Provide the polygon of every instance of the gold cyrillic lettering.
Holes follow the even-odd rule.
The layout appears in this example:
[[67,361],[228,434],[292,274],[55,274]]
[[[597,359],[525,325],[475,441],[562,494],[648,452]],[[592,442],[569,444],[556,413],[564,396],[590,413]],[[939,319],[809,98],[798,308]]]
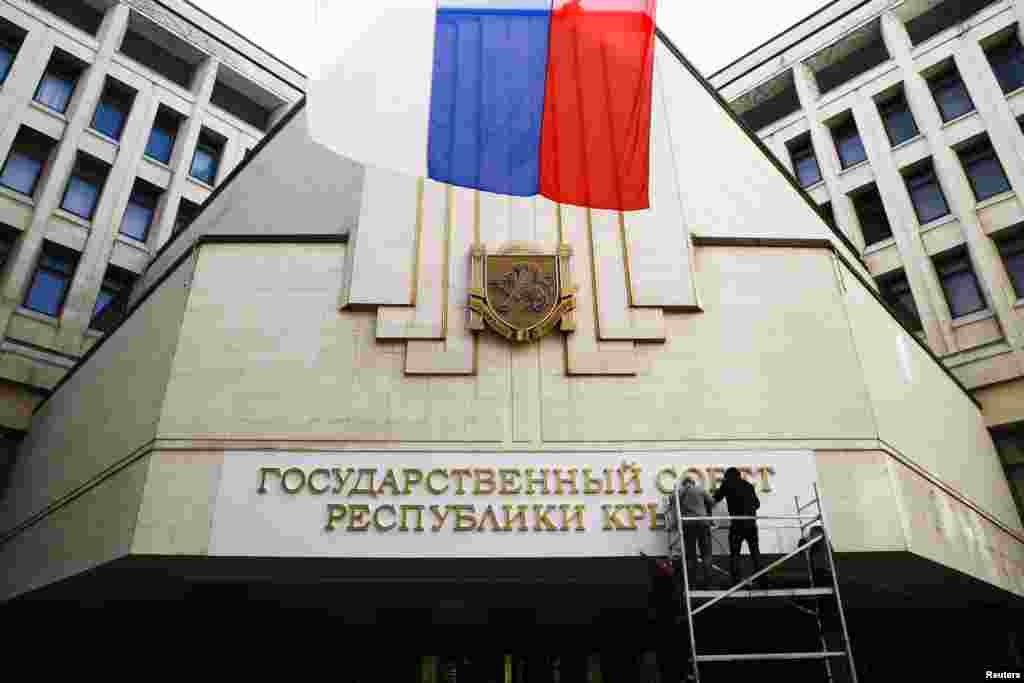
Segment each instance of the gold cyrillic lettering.
[[[307,485],[310,491],[315,495],[320,495],[326,493],[330,487],[330,480],[331,474],[329,470],[321,468],[319,468],[312,471],[307,480]],[[314,478],[318,476],[319,474],[328,478],[327,484],[322,488],[318,488],[314,483]]]
[[388,469],[386,475],[377,488],[377,495],[383,495],[383,489],[388,486],[392,491],[391,495],[402,495],[400,490],[395,472],[393,469]]
[[556,488],[555,495],[563,495],[563,485],[568,485],[569,489],[569,495],[578,495],[577,484],[576,485],[577,468],[570,468],[566,469],[566,477],[562,476],[560,468],[554,468],[553,473]]
[[342,504],[327,504],[328,517],[327,522],[325,527],[325,531],[330,532],[335,530],[336,525],[343,520],[347,513],[347,506]]
[[632,531],[638,528],[638,522],[646,517],[648,510],[647,506],[644,504],[630,504],[626,506],[628,511],[629,527]]
[[[630,467],[621,467],[618,469],[620,482],[619,495],[629,495],[628,487],[631,482],[634,486],[634,494],[639,495],[643,493],[641,487],[640,478],[641,470],[640,466],[635,465]],[[629,476],[627,479],[627,472]]]
[[547,514],[558,509],[556,505],[539,505],[533,505],[535,521],[534,531],[556,531],[559,529]]
[[258,489],[258,493],[263,494],[267,493],[266,486],[266,478],[268,474],[274,474],[279,477],[281,476],[281,472],[280,468],[274,467],[260,467],[260,485]]
[[494,493],[496,489],[496,477],[495,470],[490,468],[479,468],[474,470],[474,495],[490,495]]
[[769,477],[775,475],[775,471],[773,467],[769,466],[762,466],[757,469],[761,480],[761,491],[765,493],[769,493],[773,491],[773,488]]
[[[442,469],[433,469],[428,475],[426,479],[426,486],[429,492],[434,495],[440,495],[447,492],[449,487],[448,480],[448,474],[446,470]],[[433,484],[434,475],[442,475],[445,479],[446,482],[443,488],[435,488]]]
[[626,506],[620,505],[615,505],[605,504],[601,506],[603,513],[604,524],[603,527],[604,530],[622,530],[628,528],[619,516],[623,511]]
[[475,515],[475,507],[470,505],[451,505],[447,508],[456,514],[454,530],[457,532],[474,531],[477,525],[477,521]]
[[477,530],[481,532],[485,530],[485,524],[489,518],[491,522],[491,530],[499,532],[505,531],[497,519],[493,506],[488,505],[486,509],[482,514],[480,520]]
[[664,530],[666,522],[664,513],[658,511],[658,503],[649,503],[648,506],[649,511],[648,516],[650,520],[650,530],[655,531]]
[[[386,532],[394,529],[397,523],[395,520],[396,516],[396,511],[394,506],[390,505],[381,505],[373,513],[372,519],[374,528],[380,532]],[[385,510],[389,510],[392,518],[392,520],[389,525],[384,525],[380,520],[380,513]]]
[[424,476],[422,471],[417,469],[403,469],[403,475],[405,479],[403,490],[403,495],[411,495],[413,486],[422,482]]
[[450,469],[450,476],[454,476],[456,479],[456,488],[455,495],[465,495],[464,483],[464,479],[472,477],[472,471],[467,468]]
[[[449,509],[443,506],[431,505],[430,508],[434,522],[432,528],[432,532],[439,532],[444,525],[449,513]],[[444,515],[439,513],[443,511]]]
[[666,475],[670,475],[674,481],[678,479],[675,469],[668,467],[659,471],[656,477],[656,487],[660,494],[668,494],[672,492],[675,485],[674,483],[667,485],[663,482]]
[[[357,479],[352,489],[348,494],[350,497],[354,495],[368,495],[372,497],[376,497],[376,491],[374,487],[374,478],[376,474],[376,468],[359,468]],[[368,475],[369,481],[366,487],[359,487],[364,475]]]
[[499,493],[502,495],[511,495],[521,493],[521,484],[517,482],[521,475],[520,471],[516,469],[499,469],[499,476],[501,481],[501,485]]
[[605,482],[605,494],[612,495],[615,493],[614,488],[612,481],[612,468],[604,468],[603,471]]
[[540,468],[540,477],[533,477],[534,468],[526,468],[525,473],[525,480],[526,484],[525,493],[528,495],[534,495],[535,492],[534,485],[537,484],[541,485],[541,491],[543,495],[550,495],[550,491],[548,485],[548,470],[545,468]]
[[571,505],[567,504],[558,505],[562,512],[562,520],[561,531],[569,531],[574,525],[574,530],[578,532],[583,532],[586,530],[584,524],[584,518],[586,506],[582,504]]
[[422,514],[425,508],[423,505],[400,505],[400,523],[399,530],[405,532],[410,530],[407,524],[407,513],[414,511],[416,514],[416,523],[414,529],[417,532],[423,532],[424,530],[422,523]]
[[[527,522],[527,514],[529,507],[526,505],[503,505],[504,515],[504,527],[506,531],[511,531],[514,523],[517,519],[519,523],[518,531],[525,532],[529,530]],[[513,509],[517,510],[514,516],[510,513]]]
[[592,470],[589,468],[582,469],[584,485],[584,494],[589,495],[598,495],[602,493],[602,480],[599,478],[594,478],[592,475]]
[[[285,470],[281,478],[282,489],[289,494],[296,494],[304,488],[306,483],[306,477],[304,471],[299,468],[293,468],[295,467]],[[291,489],[288,484],[289,476],[297,473],[299,477],[299,482],[297,486]]]
[[351,505],[349,508],[349,523],[348,530],[356,532],[364,532],[368,531],[370,523],[370,507],[367,505]]
[[335,486],[331,493],[336,495],[342,493],[345,485],[352,474],[354,473],[354,469],[350,467],[345,470],[344,476],[342,476],[342,470],[339,468],[331,468],[335,479]]

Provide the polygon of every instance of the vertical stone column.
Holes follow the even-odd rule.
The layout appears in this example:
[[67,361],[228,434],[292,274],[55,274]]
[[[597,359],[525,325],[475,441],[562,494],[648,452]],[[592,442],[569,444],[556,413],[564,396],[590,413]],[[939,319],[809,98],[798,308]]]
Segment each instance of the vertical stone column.
[[189,182],[188,177],[195,148],[201,131],[204,112],[209,102],[218,72],[219,62],[212,57],[208,57],[198,69],[193,80],[193,92],[195,97],[189,117],[180,128],[171,161],[172,177],[164,195],[156,225],[154,226],[155,238],[151,243],[159,249],[171,236],[177,211],[185,183]]
[[[20,303],[31,278],[45,237],[50,216],[59,204],[66,183],[76,158],[79,140],[85,127],[89,124],[101,93],[112,54],[120,43],[126,29],[129,13],[128,5],[117,4],[107,12],[98,33],[100,48],[93,63],[80,79],[67,114],[68,121],[64,135],[51,159],[45,176],[41,179],[32,222],[21,238],[0,297],[0,329],[6,329],[12,312]],[[77,353],[81,340],[76,340],[74,331],[65,332],[62,328],[58,333],[58,346],[61,351]]]
[[22,115],[33,96],[45,70],[54,46],[53,32],[43,25],[28,32],[0,92],[0,160],[6,160],[14,139],[23,119]]
[[814,75],[810,68],[801,62],[793,66],[794,80],[801,106],[807,115],[810,135],[822,177],[832,198],[832,205],[837,227],[863,252],[863,238],[850,201],[842,191],[838,176],[839,164],[831,133],[818,116],[820,95]]

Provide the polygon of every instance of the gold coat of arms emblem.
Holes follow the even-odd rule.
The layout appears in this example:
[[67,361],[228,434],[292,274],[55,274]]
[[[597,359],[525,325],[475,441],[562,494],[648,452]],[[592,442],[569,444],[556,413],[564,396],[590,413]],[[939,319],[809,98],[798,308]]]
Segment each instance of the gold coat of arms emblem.
[[473,285],[470,289],[470,308],[476,319],[469,327],[479,330],[486,326],[507,339],[517,342],[530,342],[538,340],[557,327],[567,331],[573,329],[569,315],[575,307],[575,288],[569,285],[569,257],[571,253],[566,244],[556,253],[545,253],[522,244],[513,244],[492,255],[488,255],[482,244],[473,247]]

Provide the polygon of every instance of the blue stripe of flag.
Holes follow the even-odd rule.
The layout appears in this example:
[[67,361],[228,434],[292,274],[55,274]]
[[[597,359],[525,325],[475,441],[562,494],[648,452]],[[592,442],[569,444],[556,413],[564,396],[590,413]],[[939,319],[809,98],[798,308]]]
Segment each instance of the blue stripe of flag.
[[550,0],[475,0],[474,5],[456,0],[443,0],[438,8],[428,144],[428,177],[441,182],[502,194],[533,197],[539,190],[540,131],[543,114],[550,22]]

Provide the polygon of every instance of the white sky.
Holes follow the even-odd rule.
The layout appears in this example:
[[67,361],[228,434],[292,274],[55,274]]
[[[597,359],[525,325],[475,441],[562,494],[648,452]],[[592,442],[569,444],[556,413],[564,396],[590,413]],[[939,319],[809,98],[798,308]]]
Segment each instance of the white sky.
[[[826,0],[731,0],[715,2],[688,0],[658,0],[658,24],[705,75],[709,75],[772,36],[826,4]],[[308,75],[316,72],[315,59],[314,0],[289,0],[282,2],[243,0],[190,0],[195,4],[233,28],[249,39]],[[320,0],[326,2],[370,2],[374,0]]]

